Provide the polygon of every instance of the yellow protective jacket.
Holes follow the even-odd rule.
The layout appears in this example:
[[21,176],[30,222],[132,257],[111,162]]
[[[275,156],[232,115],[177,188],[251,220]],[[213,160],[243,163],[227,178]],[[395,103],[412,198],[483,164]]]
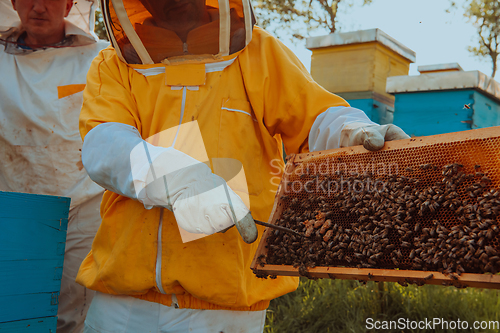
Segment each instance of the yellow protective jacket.
[[[308,151],[308,135],[315,118],[330,107],[349,105],[341,98],[328,92],[315,83],[298,59],[281,43],[260,28],[255,26],[251,42],[241,51],[218,62],[206,65],[205,78],[202,83],[182,79],[176,84],[175,75],[167,77],[172,65],[127,65],[120,60],[113,48],[107,48],[94,60],[88,75],[80,121],[80,128],[82,137],[99,124],[110,122],[127,124],[137,128],[143,139],[179,124],[179,118],[184,104],[183,124],[194,120],[198,122],[209,158],[231,158],[239,160],[243,164],[248,184],[252,216],[259,220],[268,220],[283,167],[281,146],[283,141],[287,154]],[[101,207],[102,224],[95,238],[91,251],[81,265],[77,281],[87,287],[104,293],[129,295],[170,306],[172,294],[176,294],[180,308],[247,310],[261,310],[267,308],[270,300],[295,290],[298,284],[298,278],[259,279],[249,268],[259,242],[245,244],[235,228],[187,243],[182,242],[174,216],[170,211],[160,208],[147,209],[137,201],[106,190]],[[161,275],[154,274],[158,248],[161,248]],[[163,209],[162,242],[158,244],[159,219]],[[181,73],[193,70],[187,65],[178,65]],[[161,283],[166,295],[159,292],[157,282]],[[259,227],[259,238],[264,229]]]

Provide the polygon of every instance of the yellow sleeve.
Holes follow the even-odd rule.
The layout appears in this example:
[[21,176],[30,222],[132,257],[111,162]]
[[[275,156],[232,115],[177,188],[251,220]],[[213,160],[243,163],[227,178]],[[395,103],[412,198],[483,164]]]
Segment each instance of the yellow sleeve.
[[128,67],[120,61],[112,47],[108,47],[100,52],[98,56],[94,59],[87,75],[87,84],[83,94],[83,104],[79,120],[80,133],[83,139],[90,130],[100,124],[108,122],[116,122],[126,124],[135,127],[141,132],[140,121],[136,105],[129,89],[130,85],[128,78]]
[[255,27],[252,41],[248,46],[248,50],[240,55],[240,61],[249,98],[257,117],[261,117],[271,136],[280,134],[284,142],[287,154],[308,151],[308,138],[309,132],[317,116],[331,107],[340,106],[350,106],[345,100],[338,96],[329,92],[315,82],[297,57],[282,43],[261,29]]

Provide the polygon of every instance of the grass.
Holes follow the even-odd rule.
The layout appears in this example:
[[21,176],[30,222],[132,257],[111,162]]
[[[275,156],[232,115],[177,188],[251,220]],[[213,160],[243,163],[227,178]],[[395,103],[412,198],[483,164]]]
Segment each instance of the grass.
[[469,288],[461,289],[450,287],[427,285],[421,287],[413,286],[404,287],[394,283],[380,283],[370,282],[365,285],[361,284],[357,281],[339,280],[309,280],[302,277],[299,288],[294,292],[273,300],[268,311],[266,325],[264,333],[322,332],[367,332],[366,323],[367,318],[371,318],[375,321],[396,321],[401,318],[413,321],[432,321],[434,317],[449,321],[467,321],[470,328],[460,330],[437,326],[434,330],[424,329],[403,329],[371,330],[371,332],[496,332],[500,330],[475,330],[471,327],[475,321],[500,321],[500,292],[496,290],[486,290]]

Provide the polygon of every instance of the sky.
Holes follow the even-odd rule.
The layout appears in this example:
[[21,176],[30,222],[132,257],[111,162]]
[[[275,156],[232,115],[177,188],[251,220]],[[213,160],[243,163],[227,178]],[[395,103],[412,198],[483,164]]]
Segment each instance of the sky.
[[[338,20],[341,32],[378,28],[412,50],[416,53],[416,63],[410,65],[409,75],[418,75],[417,66],[457,62],[465,71],[478,70],[489,76],[492,74],[492,65],[490,60],[481,60],[467,51],[467,46],[478,46],[476,29],[463,15],[463,9],[459,8],[449,13],[445,10],[450,8],[450,2],[446,0],[373,0],[372,4],[360,6],[361,0],[354,0],[355,6],[349,8],[343,5],[339,9]],[[289,41],[289,36],[281,35],[281,39],[299,58],[309,71],[311,62],[311,51],[305,48],[305,42],[295,44]],[[326,31],[311,32],[311,36],[327,35]],[[500,74],[498,70],[495,80],[500,81]]]

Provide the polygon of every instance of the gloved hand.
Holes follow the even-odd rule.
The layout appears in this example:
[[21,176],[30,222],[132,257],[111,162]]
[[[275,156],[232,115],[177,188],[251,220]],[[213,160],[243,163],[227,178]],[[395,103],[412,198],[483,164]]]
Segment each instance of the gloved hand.
[[398,140],[411,138],[400,128],[392,124],[386,125],[380,125],[357,122],[353,122],[344,126],[341,132],[340,141],[340,147],[346,147],[350,146],[363,145],[367,150],[374,151],[381,149],[384,145],[385,140],[386,141]]
[[[144,204],[159,206],[172,210],[180,227],[191,233],[201,233],[209,235],[226,229],[236,224],[244,241],[251,244],[257,237],[257,229],[248,209],[241,199],[227,184],[224,179],[212,173],[207,165],[173,148],[170,148],[155,158],[149,171],[146,182]],[[246,229],[243,234],[241,228]]]

